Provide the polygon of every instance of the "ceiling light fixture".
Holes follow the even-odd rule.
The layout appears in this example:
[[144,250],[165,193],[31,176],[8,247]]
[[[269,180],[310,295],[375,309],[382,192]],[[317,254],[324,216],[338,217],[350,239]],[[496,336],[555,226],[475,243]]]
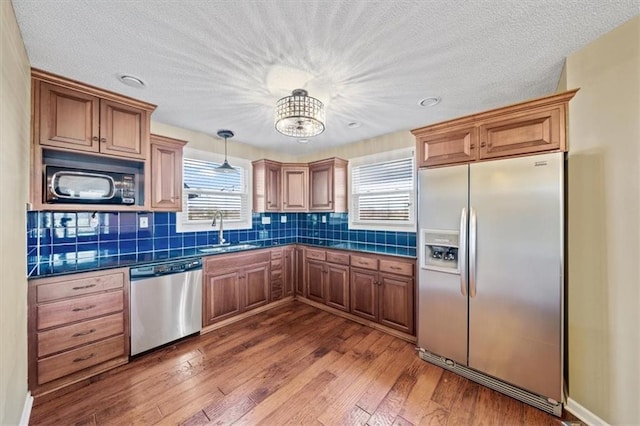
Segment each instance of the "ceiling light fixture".
[[234,133],[230,130],[218,130],[217,135],[220,137],[224,138],[225,148],[225,156],[223,164],[219,166],[215,169],[217,172],[221,172],[225,173],[234,172],[237,170],[229,164],[227,158],[227,138],[230,138],[234,136]]
[[126,74],[118,74],[118,79],[124,84],[133,87],[138,88],[142,88],[146,87],[146,83],[141,79],[135,76]]
[[308,96],[308,91],[301,89],[297,89],[292,91],[292,95],[281,98],[276,104],[275,123],[276,130],[282,134],[290,137],[305,138],[311,137],[321,134],[325,129],[325,113],[324,104],[318,99]]
[[442,98],[438,97],[428,97],[419,101],[419,105],[423,107],[431,107],[436,105],[440,103]]

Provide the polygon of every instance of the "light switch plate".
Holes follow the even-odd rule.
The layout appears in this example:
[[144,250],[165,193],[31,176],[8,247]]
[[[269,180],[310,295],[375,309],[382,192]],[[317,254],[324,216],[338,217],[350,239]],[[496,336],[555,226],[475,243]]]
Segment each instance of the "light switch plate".
[[263,225],[267,225],[271,223],[271,218],[269,217],[263,217],[261,218],[261,222]]
[[283,223],[287,223],[287,217],[283,215],[283,216],[280,217],[280,222]]
[[140,216],[139,219],[139,228],[142,229],[148,228],[149,224],[148,223],[148,217],[146,216]]

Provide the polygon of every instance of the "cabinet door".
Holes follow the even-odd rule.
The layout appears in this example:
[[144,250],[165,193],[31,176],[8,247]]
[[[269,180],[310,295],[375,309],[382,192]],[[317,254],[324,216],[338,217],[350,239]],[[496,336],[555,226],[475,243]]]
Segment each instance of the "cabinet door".
[[266,204],[265,209],[266,211],[277,212],[281,209],[281,169],[279,165],[271,163],[268,163],[266,169],[266,180],[265,184],[266,196]]
[[120,156],[142,159],[146,159],[149,140],[149,134],[148,113],[147,111],[116,102],[102,99],[100,102],[100,152]]
[[307,297],[310,299],[325,304],[325,292],[324,287],[325,277],[325,267],[324,262],[321,262],[307,259],[305,264],[306,268]]
[[413,285],[414,279],[401,276],[380,273],[379,286],[380,310],[379,319],[380,323],[387,326],[404,332],[410,334],[414,334],[413,306],[414,292]]
[[451,164],[470,162],[476,160],[477,138],[477,128],[473,126],[443,130],[422,135],[420,134],[416,135],[418,150],[418,167],[424,167]]
[[205,326],[235,315],[239,314],[242,310],[239,282],[239,273],[235,271],[218,274],[206,274],[204,277],[204,290],[203,311],[204,315],[203,322]]
[[269,268],[268,263],[260,263],[247,268],[242,271],[242,276],[244,292],[244,310],[248,310],[267,304],[269,300],[269,291],[270,285]]
[[515,114],[510,117],[502,117],[502,119],[483,123],[480,127],[480,144],[479,159],[486,159],[563,149],[565,121],[565,110],[564,105],[558,105],[553,108],[544,109]]
[[42,82],[40,84],[39,141],[41,145],[69,148],[82,151],[99,152],[99,98],[83,93]]
[[182,178],[183,144],[155,143],[152,138],[151,151],[151,208],[166,211],[181,211],[182,207]]
[[296,279],[296,268],[295,249],[292,247],[285,247],[283,251],[284,258],[283,271],[283,296],[285,297],[293,295],[294,290],[294,286]]
[[282,199],[282,211],[308,211],[308,167],[297,167],[283,166],[282,171]]
[[349,266],[329,264],[327,265],[326,280],[326,304],[339,310],[349,311]]
[[378,309],[378,272],[374,271],[351,268],[351,274],[350,285],[351,289],[350,296],[350,312],[354,314],[373,321],[377,321]]
[[333,164],[324,164],[322,165],[314,166],[309,168],[310,190],[310,200],[309,211],[332,211],[334,207],[333,204]]
[[301,247],[296,247],[295,252],[296,259],[295,260],[295,271],[296,279],[294,285],[295,292],[297,295],[306,296],[305,290],[306,288],[306,280],[304,256],[304,249]]

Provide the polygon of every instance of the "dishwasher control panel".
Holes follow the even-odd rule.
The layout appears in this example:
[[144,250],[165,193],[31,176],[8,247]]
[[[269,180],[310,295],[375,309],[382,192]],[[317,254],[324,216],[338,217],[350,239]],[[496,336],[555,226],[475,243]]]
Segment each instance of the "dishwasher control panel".
[[130,275],[131,279],[135,279],[179,273],[201,268],[202,266],[202,261],[201,257],[196,259],[191,259],[180,261],[168,262],[133,268],[130,271]]

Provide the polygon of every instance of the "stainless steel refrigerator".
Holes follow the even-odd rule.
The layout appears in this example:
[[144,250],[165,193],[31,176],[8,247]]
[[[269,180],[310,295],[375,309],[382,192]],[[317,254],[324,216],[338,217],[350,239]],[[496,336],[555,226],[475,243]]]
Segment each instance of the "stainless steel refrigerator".
[[563,398],[563,310],[564,268],[563,264],[564,218],[564,153],[553,153],[419,171],[419,218],[418,343],[421,358],[441,366],[556,415],[561,415]]

